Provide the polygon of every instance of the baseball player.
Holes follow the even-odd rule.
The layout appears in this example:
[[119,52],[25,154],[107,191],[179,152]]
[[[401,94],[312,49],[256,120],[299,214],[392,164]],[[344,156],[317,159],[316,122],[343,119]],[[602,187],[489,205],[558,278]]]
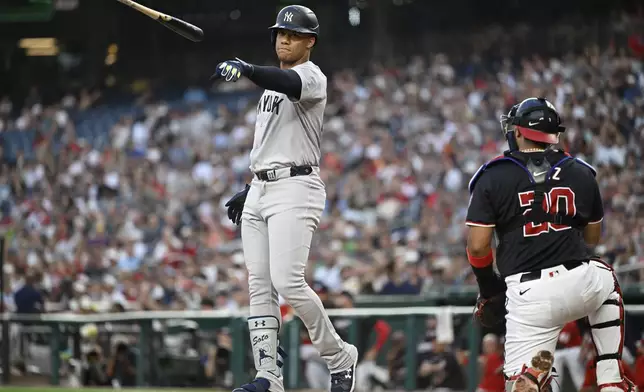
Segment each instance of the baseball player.
[[250,156],[250,169],[253,174],[253,181],[226,203],[229,218],[241,227],[242,244],[249,277],[250,313],[248,323],[257,376],[255,380],[236,389],[235,392],[284,392],[281,369],[284,355],[278,347],[278,333],[281,321],[278,294],[284,298],[307,328],[312,342],[330,369],[332,392],[353,392],[355,370],[358,354],[356,347],[343,341],[336,332],[319,298],[305,281],[305,272],[312,236],[318,225],[325,206],[326,198],[325,186],[319,174],[323,117],[327,99],[327,78],[309,58],[319,33],[318,19],[311,9],[296,4],[284,8],[278,13],[276,24],[270,27],[272,43],[280,63],[279,67],[252,65],[238,59],[218,63],[214,77],[232,83],[244,76],[265,90],[258,104],[253,147]]
[[[467,217],[468,233],[467,254],[478,283],[480,292],[475,314],[485,326],[492,326],[505,320],[506,326],[504,373],[507,381],[506,390],[511,390],[513,382],[525,369],[531,358],[540,350],[554,352],[560,331],[566,323],[588,317],[597,354],[597,379],[601,391],[633,391],[632,383],[626,378],[620,365],[624,335],[623,301],[620,289],[611,267],[592,257],[589,249],[599,243],[603,214],[602,201],[595,175],[595,169],[583,161],[554,148],[565,129],[554,106],[543,98],[528,98],[513,107],[509,114],[501,118],[502,127],[510,147],[504,154],[483,165],[474,175],[468,186],[471,194]],[[498,275],[493,268],[494,257],[490,242],[496,233],[496,260]],[[547,391],[550,377],[546,377],[541,388]]]

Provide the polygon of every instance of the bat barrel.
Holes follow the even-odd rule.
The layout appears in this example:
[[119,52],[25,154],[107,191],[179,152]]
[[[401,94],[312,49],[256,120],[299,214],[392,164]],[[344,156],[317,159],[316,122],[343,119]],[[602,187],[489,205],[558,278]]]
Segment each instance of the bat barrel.
[[199,42],[203,40],[204,35],[203,30],[198,27],[179,19],[142,5],[131,0],[116,0],[140,12],[157,21],[166,27],[180,35],[194,42]]

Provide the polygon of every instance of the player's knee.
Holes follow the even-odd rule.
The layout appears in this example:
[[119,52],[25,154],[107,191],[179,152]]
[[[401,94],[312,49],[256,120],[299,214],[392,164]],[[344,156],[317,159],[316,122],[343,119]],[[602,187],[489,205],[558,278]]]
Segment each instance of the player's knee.
[[272,277],[272,282],[275,289],[286,301],[290,303],[292,299],[307,288],[306,282],[303,276],[299,276],[294,274],[273,274]]

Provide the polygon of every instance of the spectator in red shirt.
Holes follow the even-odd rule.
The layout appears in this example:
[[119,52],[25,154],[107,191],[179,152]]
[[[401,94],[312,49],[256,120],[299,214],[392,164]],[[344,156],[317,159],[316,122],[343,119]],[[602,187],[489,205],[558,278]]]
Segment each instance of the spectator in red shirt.
[[479,362],[481,370],[481,380],[478,387],[477,392],[505,392],[505,381],[503,373],[503,365],[504,361],[502,353],[502,347],[497,336],[493,334],[487,334],[483,340],[483,354],[479,358]]
[[[582,336],[576,321],[565,324],[559,336],[557,346],[554,356],[554,366],[560,378],[564,373],[566,367],[567,368],[577,391],[581,387],[584,379],[584,360],[580,357],[582,341]],[[553,392],[559,392],[562,379],[558,379],[559,383],[552,383]]]
[[634,367],[634,378],[630,379],[637,385],[640,390],[644,390],[644,338],[636,343],[637,349],[637,353],[635,362]]

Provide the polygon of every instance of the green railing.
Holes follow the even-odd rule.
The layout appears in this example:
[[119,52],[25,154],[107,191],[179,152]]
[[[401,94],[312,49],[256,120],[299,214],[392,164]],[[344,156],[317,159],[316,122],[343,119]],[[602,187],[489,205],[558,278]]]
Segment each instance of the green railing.
[[[159,312],[135,312],[108,314],[79,315],[75,314],[53,314],[33,315],[3,314],[3,330],[8,330],[9,324],[14,323],[45,326],[50,329],[51,365],[51,384],[59,385],[59,370],[61,365],[60,352],[65,342],[65,336],[77,334],[80,328],[87,323],[129,325],[133,326],[132,331],[139,333],[137,348],[137,385],[145,385],[145,376],[149,374],[151,342],[153,334],[153,322],[164,322],[168,324],[177,321],[185,322],[190,321],[195,322],[200,330],[213,330],[228,326],[232,335],[234,349],[231,360],[231,368],[236,385],[247,381],[245,362],[248,348],[248,337],[245,312],[233,313],[226,311],[163,311]],[[374,308],[336,309],[327,311],[331,318],[340,317],[356,320],[367,317],[380,317],[402,327],[406,338],[406,347],[417,347],[426,316],[439,314],[451,317],[455,315],[471,315],[472,307],[449,307]],[[284,324],[280,334],[280,338],[289,355],[285,372],[285,383],[288,389],[298,389],[301,385],[299,366],[300,362],[299,350],[302,325],[298,318]],[[471,355],[476,358],[479,345],[478,330],[470,321],[470,337]],[[407,349],[405,356],[405,369],[417,369],[416,349]],[[404,387],[409,390],[414,390],[416,380],[415,371],[408,371]],[[353,322],[349,328],[349,341],[356,341],[359,333],[357,323]],[[469,380],[476,380],[476,361],[470,361]]]
[[[151,365],[149,359],[154,323],[160,322],[167,326],[181,322],[191,321],[197,324],[200,330],[213,330],[228,326],[232,335],[233,347],[231,366],[235,383],[240,384],[248,381],[245,363],[248,350],[248,336],[245,312],[234,313],[226,311],[162,311],[160,312],[136,312],[88,315],[66,314],[23,315],[15,314],[2,314],[3,331],[7,331],[10,324],[14,323],[45,326],[49,328],[51,352],[51,384],[59,385],[59,372],[61,361],[59,354],[64,343],[64,336],[71,331],[77,331],[86,323],[129,325],[134,327],[133,331],[139,333],[138,348],[137,385],[145,386],[145,378]],[[452,317],[460,315],[465,316],[467,320],[470,359],[467,371],[468,391],[475,391],[478,378],[477,360],[480,342],[479,329],[469,316],[472,312],[472,306],[456,306],[430,307],[419,306],[406,308],[394,307],[339,309],[328,310],[330,318],[340,317],[356,320],[368,317],[376,317],[384,319],[402,327],[406,341],[405,367],[407,370],[404,388],[408,390],[415,390],[417,362],[416,349],[410,349],[417,347],[426,316],[437,315]],[[285,384],[288,389],[300,389],[299,353],[301,322],[296,319],[285,324],[280,335],[281,342],[286,347],[289,354],[285,371]],[[355,342],[359,333],[357,323],[353,322],[349,330],[349,340]],[[637,314],[644,313],[644,305],[627,305],[625,310]],[[9,334],[3,332],[3,340]]]

